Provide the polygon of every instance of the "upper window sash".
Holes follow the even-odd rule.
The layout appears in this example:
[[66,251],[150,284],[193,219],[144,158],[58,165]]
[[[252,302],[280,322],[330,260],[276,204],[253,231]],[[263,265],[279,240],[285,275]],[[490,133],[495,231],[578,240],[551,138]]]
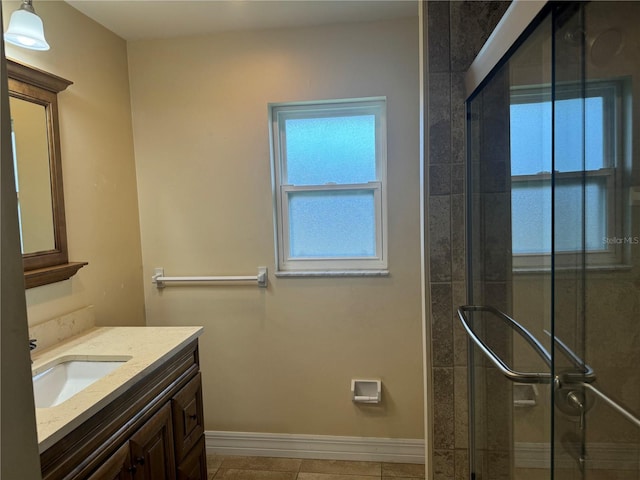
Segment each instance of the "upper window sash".
[[[616,167],[620,149],[621,127],[622,123],[621,114],[623,110],[622,100],[623,96],[624,81],[618,80],[604,80],[600,81],[591,81],[585,84],[570,83],[557,85],[553,91],[553,99],[551,86],[547,85],[529,86],[520,86],[512,87],[510,101],[512,105],[535,103],[540,104],[573,100],[595,98],[601,98],[603,103],[602,122],[603,141],[602,158],[603,163],[600,167],[607,168]],[[552,110],[549,106],[549,120],[551,123]],[[549,130],[549,149],[551,146],[551,134]],[[560,153],[549,151],[549,155]],[[557,171],[559,163],[557,159],[556,166]]]
[[274,135],[278,135],[278,141],[272,146],[275,156],[276,176],[280,185],[292,185],[288,178],[285,122],[289,119],[300,119],[329,118],[364,115],[373,115],[375,119],[375,178],[370,180],[385,182],[386,178],[385,160],[386,152],[386,138],[385,97],[373,97],[365,100],[340,100],[328,102],[325,106],[321,103],[274,104],[270,106]]

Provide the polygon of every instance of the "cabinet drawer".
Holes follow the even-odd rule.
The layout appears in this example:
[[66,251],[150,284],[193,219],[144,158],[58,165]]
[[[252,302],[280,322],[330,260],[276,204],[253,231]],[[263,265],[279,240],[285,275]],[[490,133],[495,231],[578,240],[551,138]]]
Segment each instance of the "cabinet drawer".
[[135,470],[132,466],[129,444],[128,442],[123,445],[113,454],[91,475],[86,480],[133,480],[133,473]]
[[194,378],[185,385],[172,399],[172,409],[177,463],[180,463],[191,449],[196,445],[204,433],[202,396],[201,375],[199,372]]
[[178,468],[177,480],[203,480],[207,478],[206,453],[204,436],[201,436],[200,439],[192,450],[187,454],[185,458],[180,464]]

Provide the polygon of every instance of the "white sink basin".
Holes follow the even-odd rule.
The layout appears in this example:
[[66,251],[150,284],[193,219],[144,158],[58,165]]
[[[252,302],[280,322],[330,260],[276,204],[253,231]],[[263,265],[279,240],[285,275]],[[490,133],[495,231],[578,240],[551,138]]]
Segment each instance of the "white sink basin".
[[85,359],[61,358],[47,365],[32,377],[33,383],[35,404],[36,408],[45,408],[57,406],[124,364],[131,357],[115,359],[110,356],[103,359],[99,358]]

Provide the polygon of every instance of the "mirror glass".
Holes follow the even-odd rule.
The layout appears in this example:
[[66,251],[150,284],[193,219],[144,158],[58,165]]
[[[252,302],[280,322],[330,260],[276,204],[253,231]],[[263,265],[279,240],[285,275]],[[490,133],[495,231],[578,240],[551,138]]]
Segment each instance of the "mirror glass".
[[53,250],[55,246],[51,181],[51,174],[49,166],[48,140],[46,111],[44,106],[17,98],[11,96],[10,100],[14,169],[16,177],[16,188],[18,199],[18,210],[22,250],[23,254]]
[[66,280],[76,273],[87,262],[69,262],[68,257],[62,174],[62,165],[58,121],[58,93],[66,89],[73,82],[7,58],[7,67],[12,129],[12,145],[22,249],[25,275],[25,287],[29,288]]

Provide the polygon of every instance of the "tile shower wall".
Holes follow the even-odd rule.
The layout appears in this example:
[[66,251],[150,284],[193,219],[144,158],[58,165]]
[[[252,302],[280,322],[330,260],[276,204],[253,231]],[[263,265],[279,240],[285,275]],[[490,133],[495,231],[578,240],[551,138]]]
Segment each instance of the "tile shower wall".
[[428,1],[426,5],[427,17],[426,21],[428,85],[427,98],[427,176],[429,257],[431,312],[431,357],[433,388],[433,480],[468,479],[468,418],[466,340],[464,332],[455,318],[455,308],[466,303],[465,198],[465,107],[464,74],[509,5],[507,1]]

